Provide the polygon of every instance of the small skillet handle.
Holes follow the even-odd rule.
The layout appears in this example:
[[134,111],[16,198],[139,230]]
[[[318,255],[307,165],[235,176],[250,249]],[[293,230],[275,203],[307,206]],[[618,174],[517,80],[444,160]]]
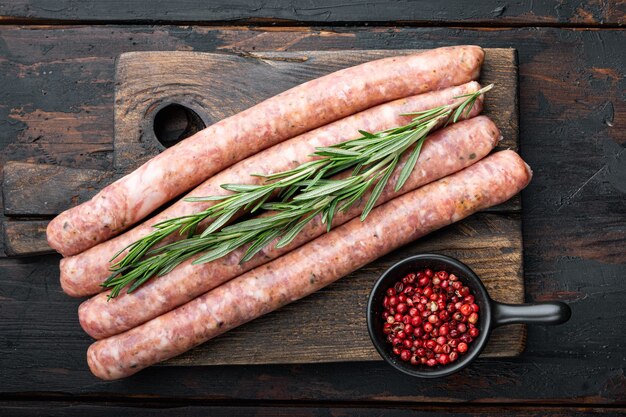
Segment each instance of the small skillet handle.
[[523,323],[528,324],[534,324],[555,325],[567,322],[571,316],[571,308],[566,304],[558,301],[550,302],[533,303],[517,305],[505,304],[492,301],[491,306],[493,318],[493,322],[495,327],[507,324]]

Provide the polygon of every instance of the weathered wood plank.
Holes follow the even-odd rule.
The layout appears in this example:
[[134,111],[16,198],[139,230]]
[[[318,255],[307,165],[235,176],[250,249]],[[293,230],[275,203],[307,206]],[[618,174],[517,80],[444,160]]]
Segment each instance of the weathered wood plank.
[[84,401],[42,401],[35,403],[22,401],[8,402],[0,402],[4,417],[18,416],[23,417],[45,415],[51,417],[61,416],[66,417],[78,416],[107,417],[113,414],[118,417],[143,415],[156,417],[163,416],[169,417],[182,416],[188,417],[205,416],[217,417],[248,416],[262,417],[277,416],[304,417],[323,417],[331,416],[346,417],[354,416],[363,417],[427,417],[435,415],[453,417],[483,417],[507,415],[513,417],[537,417],[549,415],[553,417],[589,417],[606,415],[617,416],[626,416],[626,408],[605,408],[545,407],[537,406],[515,407],[508,406],[498,407],[475,406],[467,405],[462,408],[447,408],[439,406],[408,406],[392,407],[388,405],[374,405],[331,403],[319,403],[302,406],[294,405],[251,404],[229,405],[221,404],[217,406],[169,403],[164,407],[154,403],[147,403],[139,410],[131,404],[108,402],[106,405]]
[[125,22],[190,22],[194,23],[236,21],[269,23],[300,22],[330,24],[334,23],[393,22],[435,25],[451,24],[498,25],[562,25],[601,26],[622,25],[626,22],[626,7],[619,0],[562,2],[555,6],[552,2],[503,2],[492,0],[473,3],[471,7],[459,0],[448,0],[436,2],[425,0],[403,0],[391,2],[380,0],[373,0],[365,3],[354,0],[329,0],[321,3],[302,0],[285,0],[269,2],[253,2],[217,0],[207,3],[201,0],[180,0],[176,2],[156,1],[148,8],[138,0],[110,0],[105,2],[92,0],[76,3],[69,0],[14,0],[0,5],[0,15],[3,20],[34,23],[41,20],[68,23],[79,21],[102,22],[110,21]]
[[[3,241],[6,255],[10,256],[30,256],[55,253],[53,249],[48,246],[45,229],[49,220],[45,219],[31,219],[33,218],[22,219],[18,217],[11,217],[1,222],[10,224],[9,228],[4,227],[4,237]],[[520,211],[521,203],[519,194],[503,204],[484,210],[487,213],[514,213]],[[25,212],[29,210],[31,199],[17,198],[13,199],[14,207],[24,207]],[[70,196],[64,200],[59,194],[59,200],[55,202],[70,208],[73,204]],[[38,202],[43,201],[48,203],[49,198],[44,197],[36,200]],[[489,240],[489,237],[485,236],[485,240]],[[39,214],[33,214],[34,217]],[[91,193],[98,192],[96,190]]]
[[2,185],[5,216],[38,216],[55,215],[68,208],[79,204],[91,198],[94,194],[114,180],[113,171],[103,171],[90,169],[70,168],[64,166],[44,164],[35,164],[9,161],[4,167]]
[[39,220],[19,221],[3,220],[2,227],[4,239],[4,247],[5,253],[9,256],[34,256],[53,252],[52,249],[48,246],[46,238],[46,229],[48,222],[47,220]]

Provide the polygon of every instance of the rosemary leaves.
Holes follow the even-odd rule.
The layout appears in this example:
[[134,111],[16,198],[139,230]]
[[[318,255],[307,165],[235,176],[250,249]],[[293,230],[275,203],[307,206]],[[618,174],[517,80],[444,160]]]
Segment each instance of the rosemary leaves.
[[[265,176],[265,183],[258,185],[224,184],[223,188],[233,193],[229,195],[187,198],[187,201],[216,201],[214,205],[199,213],[172,219],[156,224],[154,231],[116,254],[114,259],[128,249],[128,254],[112,266],[112,274],[102,285],[112,289],[111,298],[117,296],[122,289],[128,287],[128,293],[133,291],[152,277],[166,274],[182,262],[199,255],[192,263],[198,264],[212,261],[226,255],[236,249],[248,245],[241,261],[245,262],[273,241],[277,240],[276,247],[287,246],[314,216],[321,215],[329,231],[336,213],[347,210],[370,190],[370,195],[361,215],[361,221],[365,219],[377,201],[404,153],[410,151],[407,161],[401,170],[395,187],[396,191],[402,188],[417,163],[422,146],[428,134],[438,127],[458,120],[469,113],[478,98],[494,86],[490,85],[474,93],[459,97],[454,103],[424,111],[407,114],[414,118],[406,125],[375,133],[360,131],[360,137],[331,146],[316,149],[315,159],[291,170]],[[240,211],[253,213],[260,210],[272,210],[265,215],[224,226]],[[154,247],[173,232],[187,236],[183,239],[160,247]],[[201,233],[196,233],[198,224],[210,218],[212,223]],[[332,176],[351,169],[351,175],[339,178]]]

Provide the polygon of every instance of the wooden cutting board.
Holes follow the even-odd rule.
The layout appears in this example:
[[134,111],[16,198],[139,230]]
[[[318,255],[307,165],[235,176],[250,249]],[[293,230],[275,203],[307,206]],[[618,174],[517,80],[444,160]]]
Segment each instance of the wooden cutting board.
[[[412,50],[371,51],[312,51],[293,53],[249,53],[235,55],[183,52],[134,52],[121,55],[117,61],[115,108],[114,168],[110,172],[17,163],[7,164],[4,177],[5,216],[51,215],[86,200],[105,184],[130,171],[181,138],[300,83],[346,67],[382,57],[413,52]],[[181,356],[169,361],[165,365],[255,364],[380,360],[368,337],[365,322],[365,306],[370,289],[382,271],[405,256],[421,252],[438,252],[456,257],[467,263],[481,276],[493,298],[501,302],[519,303],[524,301],[524,294],[520,198],[516,197],[507,203],[478,214],[395,251],[313,295],[236,329]],[[498,125],[504,137],[498,149],[518,149],[517,57],[514,49],[487,49],[481,79],[482,84],[495,83],[497,87],[488,95],[485,111]],[[48,251],[43,234],[46,220],[11,221],[4,226],[6,248],[14,256]],[[517,325],[500,328],[495,331],[483,354],[490,357],[505,357],[519,355],[524,350],[525,326]],[[57,190],[54,195],[26,192],[40,178],[45,178],[49,189]]]

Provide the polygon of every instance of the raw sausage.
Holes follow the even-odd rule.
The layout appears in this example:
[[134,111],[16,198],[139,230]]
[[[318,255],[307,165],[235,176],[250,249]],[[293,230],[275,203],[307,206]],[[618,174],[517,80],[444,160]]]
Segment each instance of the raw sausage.
[[462,219],[479,210],[504,202],[516,194],[528,184],[532,175],[531,170],[514,151],[503,151],[490,156],[459,172],[397,198],[373,210],[364,223],[356,219],[273,261],[248,272],[172,311],[124,333],[95,342],[88,350],[87,358],[90,369],[97,377],[108,380],[123,378],[154,364],[176,356],[229,330],[308,295],[397,248],[428,233]]
[[282,141],[299,134],[378,104],[399,98],[461,84],[477,79],[485,53],[479,46],[456,46],[431,50],[416,54],[387,58],[348,68],[308,82],[282,93],[236,115],[225,119],[201,131],[150,160],[133,172],[103,189],[89,201],[60,214],[48,225],[47,236],[49,245],[65,256],[79,253],[120,233],[173,198],[190,189],[217,172],[245,158]]
[[464,218],[477,211],[506,201],[524,188],[532,178],[531,170],[514,151],[501,151],[457,173],[397,198],[373,210],[365,222],[355,219],[282,257],[249,272],[168,313],[124,333],[95,342],[88,350],[87,358],[90,369],[97,377],[109,380],[123,378],[149,366],[178,355],[218,335],[312,293],[387,253],[419,237]]
[[[125,331],[173,309],[241,274],[280,256],[323,234],[326,229],[319,215],[305,228],[289,246],[277,249],[271,244],[250,261],[240,264],[245,249],[238,250],[219,260],[201,265],[192,265],[190,259],[168,274],[150,281],[131,294],[122,293],[115,300],[107,301],[109,291],[95,296],[79,306],[79,319],[84,330],[97,340]],[[378,205],[430,182],[458,171],[474,163],[488,154],[496,144],[500,137],[499,131],[493,122],[485,116],[478,117],[452,125],[429,136],[422,149],[418,164],[400,192],[393,192],[400,171],[404,165],[406,157],[402,160],[378,200]],[[338,213],[333,222],[334,227],[360,215],[367,200],[367,196],[345,213]]]
[[[461,86],[398,100],[378,106],[355,115],[340,120],[277,145],[245,160],[225,170],[209,179],[190,193],[189,196],[222,195],[228,193],[219,185],[231,183],[259,183],[261,179],[250,175],[255,173],[266,174],[291,169],[304,162],[311,160],[310,154],[319,146],[326,146],[358,137],[358,129],[378,131],[406,123],[410,118],[400,115],[407,112],[423,110],[453,102],[455,97],[467,93],[476,91],[481,87],[478,83],[472,82]],[[67,294],[78,297],[95,294],[104,290],[100,285],[109,274],[110,259],[120,250],[153,231],[152,225],[163,220],[199,212],[209,207],[212,203],[191,203],[180,200],[162,213],[124,234],[92,248],[78,255],[62,259],[60,266],[62,288]],[[474,114],[482,109],[480,101],[474,110]],[[171,239],[177,238],[172,234]]]

